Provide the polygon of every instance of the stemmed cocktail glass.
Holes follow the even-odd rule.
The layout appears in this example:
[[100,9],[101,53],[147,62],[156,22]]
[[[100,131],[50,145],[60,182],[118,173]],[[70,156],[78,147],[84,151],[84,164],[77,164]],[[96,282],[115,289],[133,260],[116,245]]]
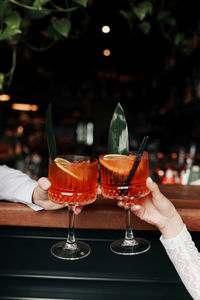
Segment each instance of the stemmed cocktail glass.
[[[140,154],[134,153],[128,155],[114,154],[101,155],[99,158],[100,164],[100,169],[102,188],[102,193],[105,198],[114,199],[119,200],[124,202],[124,206],[126,213],[126,225],[125,238],[117,241],[113,242],[110,247],[112,251],[118,254],[127,255],[133,255],[143,253],[147,251],[150,247],[150,243],[146,240],[141,238],[134,238],[133,233],[131,227],[130,206],[134,201],[135,199],[145,197],[149,192],[146,186],[146,180],[149,175],[149,170],[148,153],[144,151],[144,152]],[[134,170],[134,175],[131,179],[130,175],[132,170]]]
[[74,213],[76,206],[82,206],[94,202],[96,198],[97,192],[98,166],[98,160],[96,159],[85,156],[73,155],[58,156],[54,161],[50,159],[49,166],[49,181],[51,182],[51,186],[49,190],[49,199],[54,202],[68,206],[69,216],[69,224],[67,240],[59,242],[52,246],[51,253],[57,258],[69,260],[76,260],[87,256],[90,252],[90,247],[86,244],[75,239],[74,228]]

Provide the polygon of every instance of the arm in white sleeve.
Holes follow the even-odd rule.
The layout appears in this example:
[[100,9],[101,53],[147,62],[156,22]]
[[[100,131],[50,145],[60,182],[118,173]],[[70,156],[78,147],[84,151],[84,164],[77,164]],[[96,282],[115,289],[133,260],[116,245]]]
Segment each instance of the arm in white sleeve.
[[41,207],[32,203],[32,194],[34,189],[37,185],[37,181],[33,180],[28,176],[20,171],[10,168],[4,165],[0,167],[0,200],[6,200],[14,202],[18,202],[23,203],[27,205],[34,210],[37,211],[42,209]]
[[183,230],[174,238],[168,239],[164,239],[161,235],[160,239],[166,251],[173,264],[183,283],[190,294],[194,300],[200,300],[200,254],[195,246],[194,242],[193,242],[190,234],[187,229],[184,224]]

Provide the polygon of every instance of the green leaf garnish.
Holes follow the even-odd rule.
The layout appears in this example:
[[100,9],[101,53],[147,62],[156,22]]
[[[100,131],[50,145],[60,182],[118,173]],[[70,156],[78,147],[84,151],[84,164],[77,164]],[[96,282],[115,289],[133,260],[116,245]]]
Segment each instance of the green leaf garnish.
[[56,158],[57,151],[56,150],[56,141],[53,128],[52,115],[51,103],[49,103],[49,104],[46,115],[46,128],[47,138],[49,153],[50,158],[53,160]]
[[118,103],[115,109],[110,125],[108,139],[108,153],[111,154],[118,154],[129,155],[129,143],[128,128],[125,115],[120,103]]
[[0,90],[4,89],[3,88],[3,84],[4,84],[5,77],[3,73],[0,73]]

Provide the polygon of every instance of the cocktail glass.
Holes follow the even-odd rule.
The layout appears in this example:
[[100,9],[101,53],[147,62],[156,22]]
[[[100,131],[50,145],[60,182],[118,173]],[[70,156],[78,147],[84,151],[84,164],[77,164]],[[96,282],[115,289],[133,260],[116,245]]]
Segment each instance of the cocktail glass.
[[48,177],[51,184],[48,194],[51,201],[68,206],[69,218],[69,225],[67,239],[68,240],[59,242],[53,245],[50,252],[57,258],[68,260],[77,260],[86,257],[91,252],[90,248],[87,244],[75,239],[74,228],[74,213],[76,206],[81,206],[92,203],[96,200],[97,190],[98,168],[98,160],[96,159],[85,156],[73,155],[58,156],[55,160],[49,160],[49,175]]
[[133,177],[130,182],[127,183],[127,179],[135,162],[137,153],[133,153],[128,156],[117,154],[112,154],[102,155],[99,157],[100,165],[100,171],[102,187],[102,195],[106,198],[119,200],[124,202],[124,206],[126,213],[126,225],[125,238],[117,241],[115,241],[111,244],[110,249],[115,253],[123,255],[134,255],[146,252],[150,248],[150,244],[147,240],[140,238],[135,238],[132,231],[131,226],[130,206],[135,200],[146,196],[150,192],[146,186],[146,180],[149,175],[149,171],[148,152],[144,151],[140,158],[139,164]]

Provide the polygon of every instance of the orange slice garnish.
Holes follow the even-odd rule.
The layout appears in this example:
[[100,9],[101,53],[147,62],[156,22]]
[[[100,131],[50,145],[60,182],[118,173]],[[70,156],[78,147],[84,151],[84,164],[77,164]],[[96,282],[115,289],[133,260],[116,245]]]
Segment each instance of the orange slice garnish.
[[69,161],[62,158],[55,158],[55,160],[54,161],[57,166],[65,172],[72,176],[73,177],[77,179],[78,179],[78,176],[69,170],[69,168],[72,164]]
[[133,155],[125,156],[127,155],[115,154],[107,154],[109,155],[104,155],[104,156],[100,158],[100,162],[105,168],[114,173],[116,173],[121,176],[127,176],[130,172],[132,168],[134,162],[135,156]]

